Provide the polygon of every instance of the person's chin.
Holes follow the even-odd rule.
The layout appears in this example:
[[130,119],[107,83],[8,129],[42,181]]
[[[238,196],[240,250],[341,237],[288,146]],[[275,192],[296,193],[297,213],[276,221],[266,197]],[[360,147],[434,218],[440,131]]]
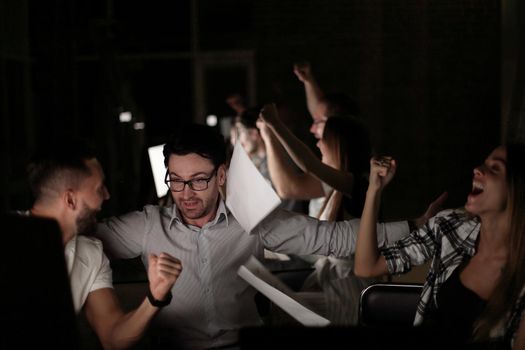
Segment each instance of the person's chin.
[[184,216],[190,219],[194,219],[198,218],[202,216],[202,210],[199,208],[183,208],[182,212]]

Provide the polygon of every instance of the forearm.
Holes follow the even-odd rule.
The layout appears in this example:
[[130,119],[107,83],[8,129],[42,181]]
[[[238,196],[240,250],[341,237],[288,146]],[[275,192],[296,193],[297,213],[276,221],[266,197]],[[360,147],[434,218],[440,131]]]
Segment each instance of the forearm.
[[374,277],[382,275],[386,272],[384,260],[381,256],[378,249],[377,228],[376,224],[380,205],[380,201],[381,191],[372,191],[368,190],[364,207],[361,219],[356,245],[355,262],[354,271],[357,276],[364,277]]
[[324,196],[321,184],[318,180],[307,174],[299,174],[291,163],[285,150],[273,133],[264,137],[268,168],[272,182],[277,192],[281,198],[290,199],[309,199]]
[[275,136],[298,167],[305,172],[309,172],[308,166],[312,164],[314,160],[318,160],[315,154],[288,129],[281,121],[277,119],[271,123],[267,123]]
[[304,81],[305,91],[307,103],[307,107],[310,113],[313,117],[318,112],[318,108],[321,101],[324,96],[323,92],[320,88],[317,82],[314,78],[309,79],[311,80]]
[[323,163],[311,150],[311,149],[295,136],[291,132],[279,119],[272,124],[268,125],[282,146],[301,170],[305,173],[314,177],[318,180],[327,184],[332,188],[337,190],[347,195],[351,196],[354,183],[354,174],[334,168]]
[[160,309],[154,306],[146,299],[144,299],[140,306],[136,309],[123,315],[116,323],[112,329],[107,341],[104,347],[110,349],[124,349],[132,346],[142,338],[153,317],[157,314]]

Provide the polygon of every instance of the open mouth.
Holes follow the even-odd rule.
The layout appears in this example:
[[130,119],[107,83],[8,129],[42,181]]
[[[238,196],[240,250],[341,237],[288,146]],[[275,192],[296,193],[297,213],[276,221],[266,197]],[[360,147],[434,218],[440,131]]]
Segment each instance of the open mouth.
[[473,186],[472,188],[471,195],[477,196],[477,195],[481,194],[484,190],[483,185],[477,182],[473,182]]
[[187,201],[183,201],[182,203],[185,207],[189,208],[193,208],[197,206],[199,202],[198,200],[189,200]]

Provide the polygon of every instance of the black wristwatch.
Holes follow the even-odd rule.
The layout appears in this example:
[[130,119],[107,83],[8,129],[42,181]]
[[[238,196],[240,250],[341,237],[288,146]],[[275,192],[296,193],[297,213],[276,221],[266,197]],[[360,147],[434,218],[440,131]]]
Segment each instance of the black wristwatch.
[[171,291],[167,294],[164,300],[159,300],[155,299],[151,292],[152,291],[148,288],[147,298],[151,304],[152,305],[156,307],[163,307],[169,305],[172,299],[172,295]]

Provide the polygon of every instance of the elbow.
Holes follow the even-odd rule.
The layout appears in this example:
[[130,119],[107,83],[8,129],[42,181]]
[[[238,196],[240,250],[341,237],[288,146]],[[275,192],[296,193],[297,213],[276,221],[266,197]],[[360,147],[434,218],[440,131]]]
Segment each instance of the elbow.
[[297,191],[295,191],[293,186],[290,185],[290,183],[283,185],[279,185],[274,183],[275,189],[278,195],[281,199],[297,199]]
[[364,278],[372,278],[381,276],[385,273],[380,272],[380,267],[378,263],[366,262],[360,262],[357,260],[355,260],[354,269],[354,273],[357,277]]
[[289,190],[285,188],[282,188],[276,187],[276,191],[278,195],[281,199],[291,199],[291,194]]
[[364,267],[356,264],[354,267],[354,273],[357,277],[362,278],[369,278],[376,277],[373,273],[372,269],[368,268],[369,267]]

